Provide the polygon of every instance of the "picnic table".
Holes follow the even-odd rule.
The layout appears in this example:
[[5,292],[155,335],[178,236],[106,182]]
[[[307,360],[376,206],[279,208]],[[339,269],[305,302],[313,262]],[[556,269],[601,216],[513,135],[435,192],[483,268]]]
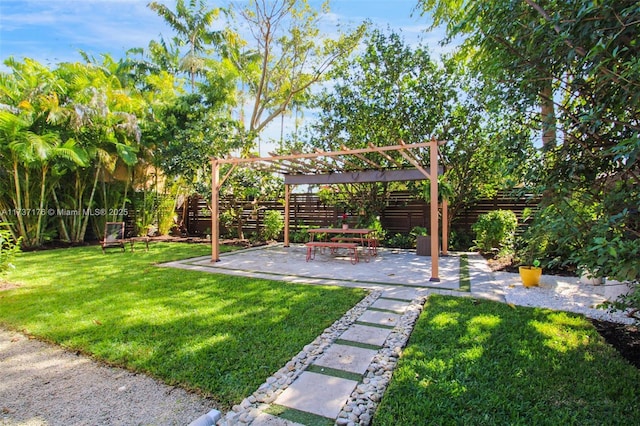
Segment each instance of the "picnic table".
[[[374,230],[365,228],[315,228],[308,230],[311,239],[305,244],[307,248],[307,262],[315,257],[315,252],[316,248],[329,248],[333,254],[339,248],[347,249],[351,257],[351,264],[359,263],[358,251],[358,247],[367,248],[368,254],[377,255],[377,241],[373,235]],[[315,234],[322,234],[326,237],[321,241],[315,241]],[[369,261],[368,256],[365,256],[365,262]],[[336,235],[328,240],[329,235]]]

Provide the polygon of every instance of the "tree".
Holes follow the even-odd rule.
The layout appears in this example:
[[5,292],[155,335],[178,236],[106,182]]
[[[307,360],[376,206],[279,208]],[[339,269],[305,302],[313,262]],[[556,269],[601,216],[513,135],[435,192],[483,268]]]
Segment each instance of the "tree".
[[[60,105],[58,91],[62,83],[57,76],[48,69],[35,61],[27,59],[23,62],[17,62],[9,58],[5,64],[13,69],[13,74],[4,74],[0,90],[6,109],[0,112],[0,159],[2,163],[3,183],[0,188],[0,203],[3,213],[3,221],[11,223],[11,230],[16,238],[21,236],[24,247],[40,246],[43,242],[47,224],[52,215],[48,212],[48,202],[57,179],[57,164],[61,161],[67,161],[76,165],[85,165],[85,157],[72,138],[63,142],[55,126],[65,119],[64,108]],[[13,212],[11,219],[4,213]]]
[[188,6],[183,0],[177,0],[175,12],[157,1],[149,2],[148,7],[164,19],[177,33],[176,41],[181,44],[186,45],[188,49],[180,61],[180,69],[187,72],[190,77],[192,91],[195,90],[195,82],[196,76],[205,70],[206,56],[209,52],[208,46],[222,47],[225,40],[224,31],[215,31],[210,28],[223,10],[219,8],[208,8],[205,0],[189,0]]
[[[638,210],[640,171],[638,160],[640,148],[640,64],[637,60],[640,50],[637,38],[640,28],[640,9],[636,1],[566,2],[507,1],[473,2],[423,0],[418,3],[435,17],[434,25],[448,22],[448,37],[467,36],[463,46],[466,52],[476,51],[472,61],[488,86],[497,81],[505,103],[520,105],[529,112],[536,94],[554,103],[562,141],[556,147],[546,144],[545,169],[537,177],[545,193],[545,207],[537,218],[546,225],[532,228],[544,234],[538,240],[554,240],[554,230],[561,230],[563,226],[550,226],[567,220],[573,209],[559,211],[558,207],[576,202],[594,214],[585,222],[580,214],[567,222],[580,225],[569,241],[562,236],[564,247],[551,247],[544,254],[551,259],[568,255],[569,247],[578,247],[570,255],[570,261],[606,276],[637,282],[640,276],[640,264],[636,261],[640,229]],[[551,97],[547,89],[550,81],[554,90]]]
[[[290,109],[292,104],[297,101],[303,101],[308,95],[312,86],[322,81],[326,73],[335,61],[346,56],[355,48],[363,33],[365,26],[361,26],[351,33],[332,39],[321,37],[318,27],[319,12],[312,9],[306,0],[250,0],[247,7],[238,12],[250,30],[253,39],[251,44],[238,40],[230,47],[229,58],[237,68],[245,88],[250,110],[250,115],[245,125],[248,140],[244,150],[246,154],[253,149],[255,139],[265,127]],[[328,12],[328,6],[323,4],[323,12]],[[239,116],[245,117],[242,111]]]
[[[450,220],[480,197],[491,195],[504,187],[506,181],[515,171],[511,164],[515,161],[498,135],[511,134],[511,141],[518,139],[518,144],[512,144],[524,151],[529,144],[527,132],[520,136],[514,131],[517,126],[509,119],[496,119],[500,115],[484,109],[474,98],[475,84],[464,67],[456,67],[450,62],[440,65],[432,60],[427,48],[421,45],[411,49],[397,33],[386,34],[376,29],[366,38],[364,51],[359,57],[341,60],[331,74],[336,83],[317,97],[318,119],[313,127],[312,146],[329,151],[343,147],[362,148],[371,145],[382,146],[396,143],[401,140],[407,143],[425,142],[433,137],[450,142],[440,148],[440,162],[445,168],[444,180],[452,191],[449,198],[451,215]],[[358,210],[361,205],[374,217],[380,212],[386,201],[387,185],[377,184],[342,188],[351,193],[344,198],[354,203],[347,209]],[[391,169],[407,162],[402,156],[387,160],[375,159],[378,163]],[[417,185],[413,183],[403,184],[402,188],[411,190],[421,196],[430,185],[426,183]],[[430,164],[426,156],[419,160],[424,164]],[[370,166],[363,161],[360,167],[365,168]]]

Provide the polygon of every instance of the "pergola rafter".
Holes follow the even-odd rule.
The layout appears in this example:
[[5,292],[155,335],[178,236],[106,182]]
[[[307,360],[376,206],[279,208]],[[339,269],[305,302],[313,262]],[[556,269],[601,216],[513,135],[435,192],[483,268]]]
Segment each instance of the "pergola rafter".
[[[437,176],[442,173],[442,168],[437,166],[438,145],[445,143],[433,139],[429,142],[409,144],[400,141],[398,145],[382,146],[375,146],[371,144],[366,148],[351,149],[343,145],[339,151],[324,151],[317,149],[313,152],[307,153],[296,152],[285,155],[272,155],[267,157],[229,158],[212,158],[212,261],[219,261],[219,192],[224,181],[240,166],[249,167],[281,174],[285,176],[285,216],[284,245],[289,247],[289,201],[292,185],[335,184],[346,184],[422,180],[430,180],[430,190],[431,200],[438,200]],[[432,281],[439,281],[438,272],[439,249],[438,202],[431,202],[431,218],[430,225],[432,264]],[[446,203],[443,202],[442,248],[445,255],[447,250]],[[425,165],[420,162],[420,152],[429,149],[429,165]],[[220,176],[220,167],[225,164],[231,164],[230,168],[221,180]],[[393,158],[390,154],[396,152],[412,167],[407,168],[403,162]],[[391,168],[381,165],[385,160],[396,167]],[[382,161],[374,161],[375,154]]]

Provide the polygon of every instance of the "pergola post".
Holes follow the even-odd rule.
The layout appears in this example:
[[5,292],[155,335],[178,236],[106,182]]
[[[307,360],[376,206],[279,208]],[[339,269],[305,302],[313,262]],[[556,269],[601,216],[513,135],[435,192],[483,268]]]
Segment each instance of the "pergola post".
[[429,149],[430,151],[430,170],[431,172],[429,177],[430,183],[430,235],[432,236],[431,241],[431,256],[432,274],[430,281],[435,282],[439,282],[439,251],[438,200],[438,143],[435,138],[431,140]]
[[285,200],[284,223],[284,247],[290,247],[289,236],[289,232],[290,210],[290,203],[291,185],[285,184],[285,195],[284,193]]
[[211,216],[211,232],[212,248],[211,261],[216,262],[220,260],[219,245],[219,201],[220,179],[220,165],[217,159],[213,158],[211,159],[212,169],[212,185]]
[[442,206],[442,252],[443,256],[448,256],[448,203],[446,199],[443,199]]

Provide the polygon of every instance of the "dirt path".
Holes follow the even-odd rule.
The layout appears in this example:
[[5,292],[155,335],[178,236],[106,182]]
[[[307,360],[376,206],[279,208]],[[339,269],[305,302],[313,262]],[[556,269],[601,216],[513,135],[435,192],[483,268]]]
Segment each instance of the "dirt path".
[[19,333],[0,329],[0,426],[71,425],[186,425],[214,408],[212,402],[178,388],[165,385],[145,376],[132,373],[122,369],[106,367],[86,357],[72,354],[52,345],[28,338]]

